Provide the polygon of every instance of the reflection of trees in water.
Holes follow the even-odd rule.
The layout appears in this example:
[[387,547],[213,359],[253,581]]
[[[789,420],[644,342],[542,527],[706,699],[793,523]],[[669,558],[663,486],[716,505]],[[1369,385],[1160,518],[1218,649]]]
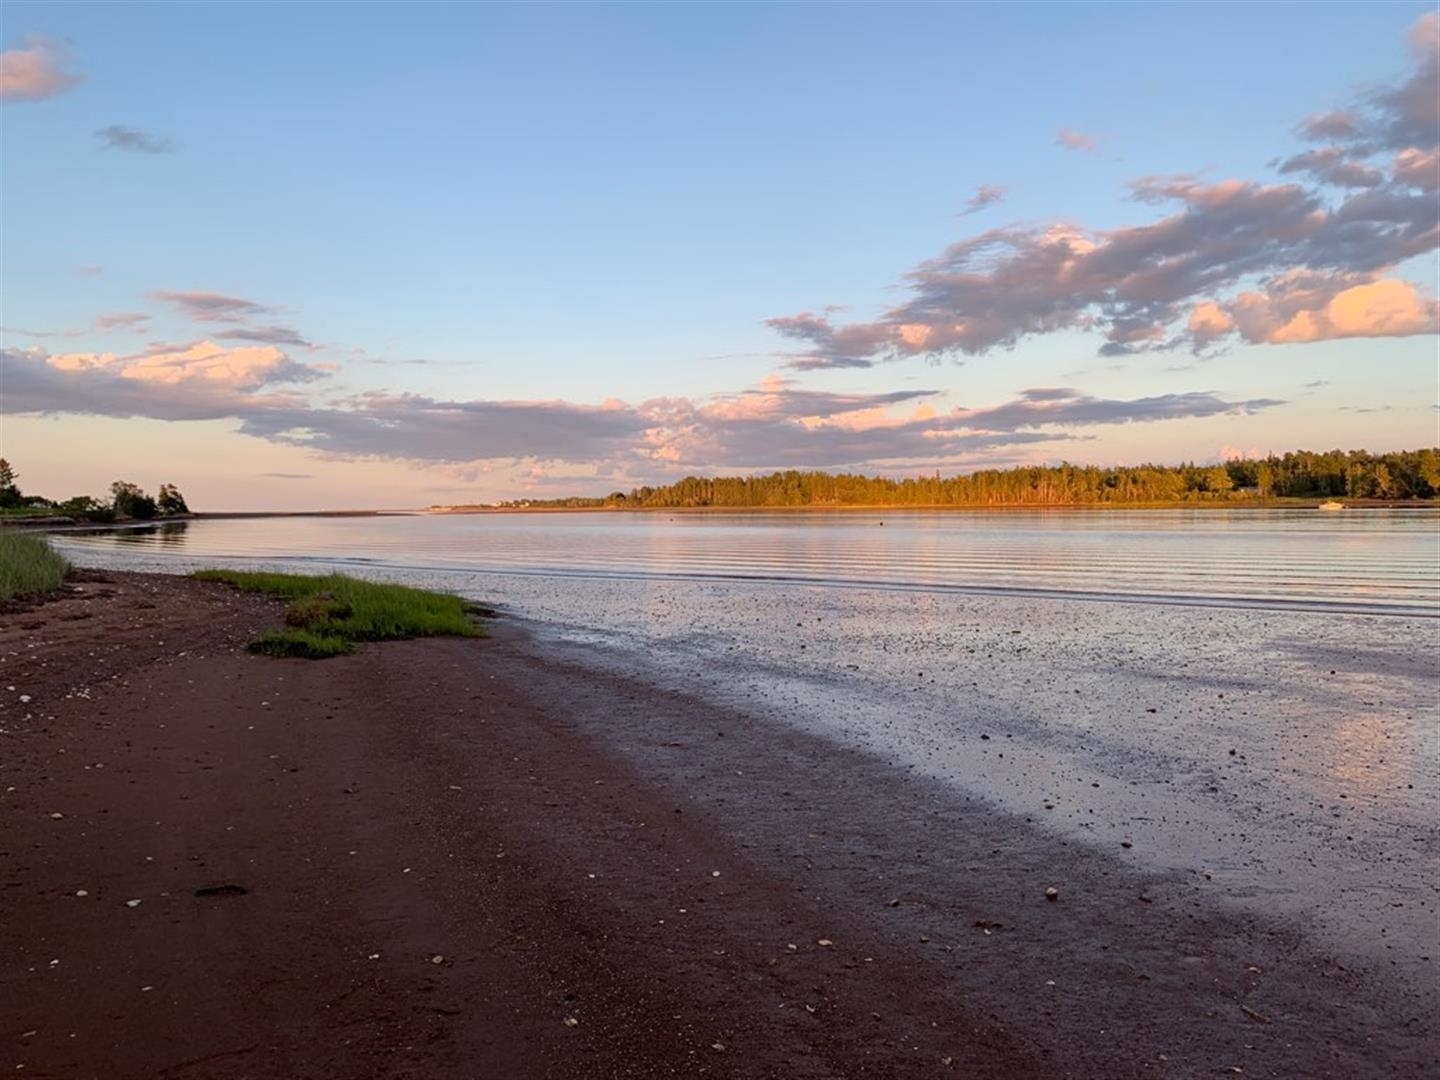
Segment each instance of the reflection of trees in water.
[[178,544],[183,542],[189,523],[184,521],[175,521],[142,527],[117,531],[114,535],[117,542],[136,544],[150,542],[153,538],[165,543]]

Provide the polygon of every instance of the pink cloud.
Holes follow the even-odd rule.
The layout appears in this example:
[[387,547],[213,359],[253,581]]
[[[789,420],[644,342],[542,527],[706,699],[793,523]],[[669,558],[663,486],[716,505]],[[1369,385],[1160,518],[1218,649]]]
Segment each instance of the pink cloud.
[[95,320],[95,326],[102,330],[128,330],[141,331],[151,318],[147,313],[133,312],[114,312],[100,314]]
[[1229,306],[1235,325],[1245,340],[1258,343],[1287,344],[1356,337],[1397,337],[1440,332],[1440,303],[1423,295],[1414,284],[1390,277],[1333,290],[1328,282],[1315,283],[1301,274],[1283,280],[1268,292],[1245,292]]
[[308,381],[324,374],[318,366],[298,364],[275,346],[252,346],[228,348],[207,340],[183,347],[166,346],[134,356],[120,357],[113,353],[73,353],[52,355],[46,360],[51,367],[68,372],[111,371],[120,378],[165,387],[201,387],[239,391],[252,391],[271,383],[291,381]]
[[1096,137],[1080,131],[1068,128],[1059,128],[1056,133],[1056,141],[1058,145],[1070,150],[1090,153],[1098,150],[1098,141]]
[[193,320],[204,322],[237,322],[254,316],[268,314],[273,310],[269,307],[244,298],[202,291],[186,291],[156,290],[151,294],[155,299],[173,304]]
[[61,46],[41,36],[33,35],[23,40],[25,45],[0,52],[0,103],[27,103],[38,102],[65,92],[84,81],[85,75],[65,71],[66,52]]

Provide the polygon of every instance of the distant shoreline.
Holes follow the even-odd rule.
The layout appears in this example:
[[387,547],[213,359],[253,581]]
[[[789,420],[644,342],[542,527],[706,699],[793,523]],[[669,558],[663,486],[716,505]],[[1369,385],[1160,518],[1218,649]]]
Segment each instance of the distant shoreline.
[[43,516],[8,518],[0,517],[0,528],[33,531],[56,532],[102,532],[150,529],[205,520],[232,520],[286,518],[348,518],[363,517],[416,516],[424,512],[417,510],[319,510],[315,511],[242,511],[198,512],[145,520],[132,519],[112,522],[79,521],[61,516]]
[[[91,522],[53,517],[0,518],[0,529],[55,533],[86,533],[144,531],[201,521],[220,521],[318,518],[439,517],[501,515],[621,514],[706,516],[733,515],[741,516],[830,514],[843,515],[876,514],[902,515],[920,513],[1117,513],[1186,510],[1208,513],[1217,511],[1316,510],[1328,499],[1307,498],[1239,501],[1138,503],[1047,504],[821,505],[748,507],[523,507],[468,506],[373,510],[259,511],[198,512],[164,518],[110,522]],[[1339,500],[1345,509],[1368,510],[1382,509],[1440,513],[1440,500],[1358,500]]]
[[639,507],[605,506],[574,507],[530,506],[432,506],[413,512],[424,516],[453,516],[499,514],[753,514],[958,512],[1115,512],[1165,510],[1194,510],[1198,511],[1239,510],[1314,509],[1329,501],[1338,501],[1347,509],[1440,510],[1440,499],[1389,500],[1349,499],[1332,500],[1318,497],[1235,501],[1185,501],[1118,503],[879,504],[743,506]]

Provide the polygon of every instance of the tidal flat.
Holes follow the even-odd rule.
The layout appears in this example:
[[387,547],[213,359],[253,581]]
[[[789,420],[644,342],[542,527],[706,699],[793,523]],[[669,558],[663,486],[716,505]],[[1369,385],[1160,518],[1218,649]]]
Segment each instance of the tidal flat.
[[[1437,627],[1423,579],[1402,608],[1361,612],[1354,596],[1293,607],[1259,599],[1034,594],[812,582],[487,566],[480,551],[445,561],[424,550],[398,558],[399,529],[345,568],[495,603],[504,614],[495,641],[376,645],[362,662],[392,672],[395,686],[372,686],[367,721],[393,754],[438,755],[445,768],[505,789],[458,815],[438,803],[410,814],[445,839],[447,858],[505,875],[513,858],[561,897],[592,962],[646,973],[725,1021],[723,1075],[921,1075],[946,1057],[991,1075],[1208,1075],[1229,1067],[1282,1076],[1421,1075],[1434,1056],[1436,886],[1440,878],[1440,749],[1434,688]],[[321,563],[268,550],[220,551],[222,532],[178,542],[66,544],[71,557],[180,570],[198,559],[290,568]],[[656,1054],[707,1050],[691,1007],[671,1033],[650,996],[615,986],[605,992],[652,1028],[654,1072],[593,1071],[587,1075],[663,1075]],[[1384,542],[1344,535],[1310,550],[1316,573],[1334,553],[1360,575]],[[342,678],[306,674],[309,701],[356,700]],[[608,552],[594,544],[577,553],[604,564]],[[903,1036],[884,1000],[903,1003]],[[506,836],[502,844],[476,827],[484,819]]]

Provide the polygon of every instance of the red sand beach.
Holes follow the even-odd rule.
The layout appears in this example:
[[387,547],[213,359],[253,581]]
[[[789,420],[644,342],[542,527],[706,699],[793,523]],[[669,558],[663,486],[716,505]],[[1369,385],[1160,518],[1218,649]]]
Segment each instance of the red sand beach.
[[6,1047],[0,1069],[31,1077],[95,1078],[960,1077],[1423,1076],[1440,1054],[1429,1005],[1374,972],[1351,971],[1285,924],[1212,908],[1097,852],[855,752],[622,677],[601,677],[546,654],[520,626],[499,620],[486,640],[439,639],[371,645],[336,661],[282,661],[249,655],[244,644],[282,617],[277,604],[184,579],[109,572],[84,575],[57,600],[0,615],[0,787],[3,799],[0,1001]]

